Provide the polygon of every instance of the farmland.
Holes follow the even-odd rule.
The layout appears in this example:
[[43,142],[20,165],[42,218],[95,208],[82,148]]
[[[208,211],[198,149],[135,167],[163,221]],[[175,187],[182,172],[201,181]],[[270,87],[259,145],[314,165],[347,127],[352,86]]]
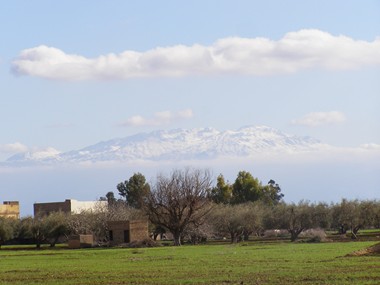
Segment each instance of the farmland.
[[380,284],[380,255],[364,256],[345,256],[352,252],[373,245],[373,241],[361,242],[298,243],[280,242],[257,242],[241,243],[236,245],[224,244],[189,246],[128,249],[124,248],[101,248],[70,250],[60,247],[54,249],[44,248],[40,250],[35,250],[27,247],[15,250],[6,246],[0,250],[0,284],[185,284]]

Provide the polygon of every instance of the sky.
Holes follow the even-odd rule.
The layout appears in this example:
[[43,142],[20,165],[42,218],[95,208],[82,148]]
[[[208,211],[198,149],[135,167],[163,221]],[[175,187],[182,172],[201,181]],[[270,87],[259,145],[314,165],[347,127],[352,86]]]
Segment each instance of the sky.
[[[278,163],[244,164],[205,164],[217,173],[225,171],[232,180],[239,169],[246,167],[261,179],[277,178],[290,202],[302,199],[336,201],[343,197],[368,199],[379,198],[380,98],[380,1],[252,1],[196,1],[88,1],[15,1],[2,2],[0,21],[0,162],[19,152],[42,150],[68,151],[85,147],[109,139],[162,129],[211,127],[221,130],[234,130],[247,125],[266,125],[291,134],[313,137],[341,149],[358,148],[373,151],[364,155],[333,155],[317,162],[293,157],[288,168],[286,159],[279,159]],[[21,200],[26,214],[30,213],[30,204],[37,201],[73,199],[92,200],[115,188],[117,183],[128,178],[134,171],[142,171],[153,177],[163,166],[120,166],[110,169],[73,167],[68,169],[0,169],[0,200]]]

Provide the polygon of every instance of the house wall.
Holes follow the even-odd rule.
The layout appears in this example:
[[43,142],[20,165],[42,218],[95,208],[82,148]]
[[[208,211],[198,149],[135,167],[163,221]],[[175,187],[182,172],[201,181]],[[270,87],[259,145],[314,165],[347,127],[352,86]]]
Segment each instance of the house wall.
[[39,215],[47,215],[53,212],[59,212],[70,213],[71,211],[71,201],[67,199],[63,202],[59,202],[39,203],[35,203],[34,206],[34,216]]
[[0,207],[0,217],[12,218],[19,219],[20,217],[20,211],[19,202],[17,201],[4,201],[2,206],[1,204]]
[[94,239],[93,235],[73,235],[69,237],[68,242],[68,247],[73,249],[75,248],[79,248],[92,247],[94,243]]
[[137,220],[133,220],[135,221],[130,221],[130,241],[139,241],[148,238],[148,225],[147,221]]
[[[110,245],[117,245],[129,242],[139,241],[148,238],[148,222],[140,220],[136,220],[132,221],[108,221],[108,227],[109,231],[112,231],[112,240],[110,240]],[[129,231],[129,241],[125,241],[125,231]]]
[[63,202],[38,203],[34,203],[34,214],[35,216],[39,214],[42,215],[47,215],[53,212],[62,212],[67,213],[78,214],[84,211],[93,211],[95,212],[102,209],[106,209],[108,204],[107,201],[79,201],[71,199],[67,199]]
[[128,230],[129,232],[129,221],[109,221],[108,224],[108,228],[111,233],[112,231],[112,237],[110,237],[110,245],[117,245],[121,244],[126,243],[124,240],[124,231]]

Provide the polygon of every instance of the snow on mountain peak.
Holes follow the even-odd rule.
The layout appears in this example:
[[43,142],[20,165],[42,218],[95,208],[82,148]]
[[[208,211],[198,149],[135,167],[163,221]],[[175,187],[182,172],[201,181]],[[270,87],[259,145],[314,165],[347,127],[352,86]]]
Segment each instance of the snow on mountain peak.
[[286,152],[284,153],[316,150],[322,145],[319,141],[312,138],[295,136],[286,134],[278,130],[265,126],[246,126],[236,130],[231,130],[221,131],[211,128],[178,129],[168,130],[161,130],[148,133],[141,133],[123,138],[119,138],[97,143],[79,150],[60,153],[54,149],[49,149],[31,153],[18,154],[8,159],[8,161],[35,161],[50,162],[54,161],[73,162],[80,162],[89,161],[93,162],[102,161],[115,161],[148,160],[154,161],[163,160],[182,160],[205,159],[229,156],[231,157],[252,156],[261,153]]

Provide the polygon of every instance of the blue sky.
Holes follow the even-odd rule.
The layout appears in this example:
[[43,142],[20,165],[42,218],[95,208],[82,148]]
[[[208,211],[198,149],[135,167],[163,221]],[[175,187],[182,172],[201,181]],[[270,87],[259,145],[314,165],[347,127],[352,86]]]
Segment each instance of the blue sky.
[[[267,125],[292,134],[312,136],[340,148],[380,148],[380,1],[61,1],[15,1],[2,3],[0,22],[1,43],[0,48],[0,161],[20,151],[52,148],[62,151],[82,148],[100,141],[158,129],[212,127],[223,130],[239,128],[246,125]],[[11,174],[3,170],[1,187],[25,196],[33,194],[22,192],[22,183],[14,179],[31,179],[31,174]],[[367,165],[366,175],[359,173],[355,180],[370,180],[368,186],[380,182],[374,175],[372,169],[380,169],[377,163],[361,157],[350,161],[350,167]],[[88,199],[92,199],[106,192],[104,188],[126,178],[121,176],[104,179]],[[84,189],[49,197],[53,199],[65,199],[67,195],[83,198],[89,194]],[[346,186],[347,196],[369,198],[375,191],[363,196]],[[278,164],[254,169],[265,178],[267,169],[279,169]],[[55,184],[53,179],[49,185],[33,184],[33,193]],[[85,173],[82,178],[75,176],[80,189],[88,182]],[[309,163],[313,173],[322,171],[323,165]],[[324,200],[338,199],[346,193],[340,192],[335,196],[325,196]],[[317,199],[311,195],[303,197],[299,191],[291,197]],[[7,194],[0,199],[17,199],[16,195]],[[64,176],[54,173],[58,180],[68,181]],[[35,177],[45,176],[40,170]],[[289,187],[298,183],[287,181]]]

